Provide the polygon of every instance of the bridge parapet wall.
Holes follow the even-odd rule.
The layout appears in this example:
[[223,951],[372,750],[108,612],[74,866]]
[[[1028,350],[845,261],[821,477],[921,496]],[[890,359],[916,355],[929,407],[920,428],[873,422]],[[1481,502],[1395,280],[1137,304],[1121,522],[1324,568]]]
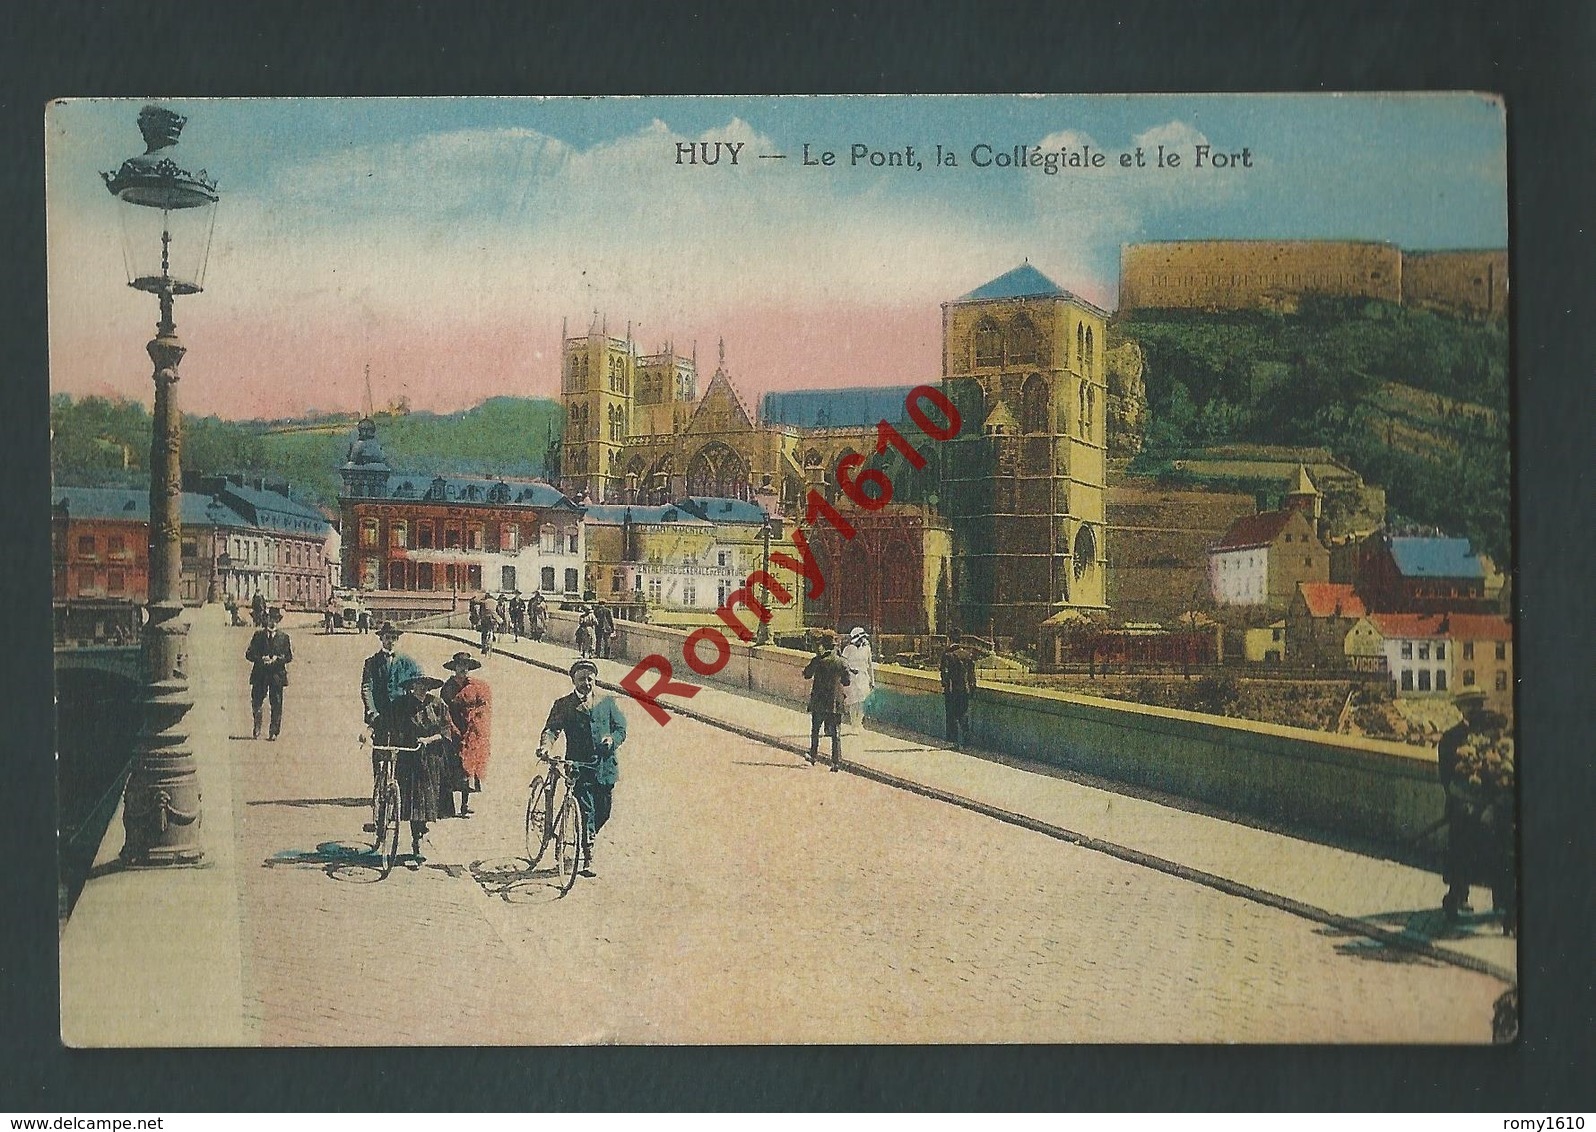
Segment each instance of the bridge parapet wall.
[[[990,683],[978,689],[970,707],[975,739],[981,748],[1209,804],[1287,829],[1355,837],[1394,849],[1414,839],[1443,816],[1434,750],[1041,689]],[[807,703],[808,683],[801,677],[807,654],[770,645],[755,648],[732,640],[730,660],[713,678],[702,678],[687,668],[682,651],[686,631],[619,621],[615,656],[633,661],[654,653],[667,658],[677,679],[748,692],[801,709]],[[938,739],[946,732],[938,674],[880,664],[869,718]],[[574,642],[576,615],[555,610],[549,618],[552,639]]]

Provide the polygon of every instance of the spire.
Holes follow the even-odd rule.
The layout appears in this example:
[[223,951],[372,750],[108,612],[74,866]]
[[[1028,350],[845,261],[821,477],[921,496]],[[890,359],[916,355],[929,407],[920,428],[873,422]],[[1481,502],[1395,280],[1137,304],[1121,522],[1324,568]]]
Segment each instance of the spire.
[[724,338],[722,335],[719,340],[718,354],[719,356],[718,369],[723,372],[725,368],[725,347]]
[[372,390],[370,378],[370,368],[368,362],[364,368],[365,402],[365,410],[364,414],[367,419],[372,418],[374,414],[374,406]]

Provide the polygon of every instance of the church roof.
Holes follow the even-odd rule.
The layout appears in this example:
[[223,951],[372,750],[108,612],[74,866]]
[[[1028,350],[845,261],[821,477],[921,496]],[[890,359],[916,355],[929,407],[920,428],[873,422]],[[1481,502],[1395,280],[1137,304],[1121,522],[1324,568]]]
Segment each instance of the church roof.
[[915,385],[853,387],[834,389],[800,389],[768,392],[763,396],[760,407],[760,418],[763,423],[792,425],[804,428],[871,428],[884,419],[891,423],[903,420],[905,399]]
[[1071,293],[1061,287],[1033,266],[1026,262],[962,296],[957,301],[961,302],[1039,297],[1052,297],[1075,298]]
[[738,523],[761,524],[765,522],[767,514],[764,508],[753,502],[722,497],[698,497],[690,496],[681,501],[681,506],[694,511],[710,521]]

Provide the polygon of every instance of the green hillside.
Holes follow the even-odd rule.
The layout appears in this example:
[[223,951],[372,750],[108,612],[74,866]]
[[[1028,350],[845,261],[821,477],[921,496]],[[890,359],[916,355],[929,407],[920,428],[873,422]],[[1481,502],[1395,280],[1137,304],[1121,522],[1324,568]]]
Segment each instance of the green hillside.
[[1505,324],[1480,322],[1363,300],[1312,299],[1296,313],[1137,311],[1116,322],[1115,340],[1136,340],[1147,356],[1148,425],[1145,445],[1132,470],[1156,475],[1193,449],[1240,442],[1323,447],[1387,492],[1389,506],[1398,517],[1466,536],[1500,565],[1511,562],[1508,336]]
[[[413,413],[377,416],[379,436],[391,466],[427,476],[435,473],[542,476],[550,436],[559,439],[563,419],[557,401],[503,397],[454,414]],[[353,435],[353,424],[341,422],[237,422],[185,416],[182,458],[185,472],[210,473],[232,471],[262,473],[288,481],[294,494],[308,502],[336,507],[339,487],[338,471]],[[57,394],[51,408],[53,475],[58,484],[146,483],[151,424],[149,411],[141,403],[92,397],[77,400]]]

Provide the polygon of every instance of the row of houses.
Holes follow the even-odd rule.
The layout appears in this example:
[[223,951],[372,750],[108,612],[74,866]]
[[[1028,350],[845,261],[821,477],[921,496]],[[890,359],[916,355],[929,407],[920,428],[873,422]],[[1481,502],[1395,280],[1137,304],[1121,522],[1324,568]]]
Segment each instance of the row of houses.
[[[180,598],[191,606],[231,597],[246,605],[259,593],[269,602],[293,609],[318,609],[325,603],[337,581],[338,533],[322,512],[291,497],[286,483],[235,475],[205,477],[192,481],[181,495],[182,516]],[[52,582],[55,602],[145,602],[148,592],[149,490],[120,487],[60,487],[52,492]]]

